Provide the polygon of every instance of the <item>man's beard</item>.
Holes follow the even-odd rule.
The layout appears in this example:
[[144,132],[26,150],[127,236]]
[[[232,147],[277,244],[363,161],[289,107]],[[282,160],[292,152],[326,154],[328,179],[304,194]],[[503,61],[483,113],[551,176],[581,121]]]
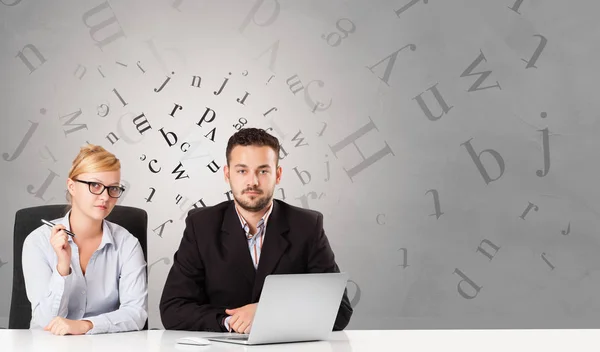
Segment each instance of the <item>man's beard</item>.
[[[245,210],[251,212],[257,212],[263,210],[267,206],[268,206],[272,199],[274,190],[268,193],[264,193],[263,191],[256,189],[245,189],[242,194],[247,191],[260,192],[255,196],[256,198],[252,201],[248,201],[238,198],[234,193],[234,198],[240,207]],[[250,202],[256,202],[253,204]]]

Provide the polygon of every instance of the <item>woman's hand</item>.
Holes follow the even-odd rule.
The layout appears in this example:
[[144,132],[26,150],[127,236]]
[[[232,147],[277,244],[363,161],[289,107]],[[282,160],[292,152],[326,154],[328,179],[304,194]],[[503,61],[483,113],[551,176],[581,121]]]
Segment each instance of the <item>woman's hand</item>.
[[71,247],[68,240],[68,235],[64,230],[66,229],[64,225],[58,224],[53,227],[51,231],[50,242],[57,256],[57,270],[61,276],[66,276],[70,274],[71,254]]
[[78,335],[84,334],[93,328],[93,324],[87,320],[73,320],[60,317],[56,317],[43,329],[50,332],[55,335],[67,335],[65,334]]

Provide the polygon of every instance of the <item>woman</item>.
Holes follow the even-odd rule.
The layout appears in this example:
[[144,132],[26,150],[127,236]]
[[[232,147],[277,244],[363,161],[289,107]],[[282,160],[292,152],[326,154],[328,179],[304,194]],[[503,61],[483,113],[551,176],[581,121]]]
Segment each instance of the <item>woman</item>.
[[[72,207],[63,219],[49,219],[56,225],[51,228],[43,224],[27,236],[23,248],[23,271],[28,299],[32,307],[31,328],[42,328],[56,335],[75,334],[92,334],[140,330],[144,327],[147,317],[147,290],[146,267],[142,249],[137,239],[124,228],[103,219],[111,212],[124,189],[120,184],[120,162],[113,154],[98,146],[88,144],[82,148],[72,164],[67,181],[67,197]],[[65,228],[76,235],[72,237],[66,233]]]

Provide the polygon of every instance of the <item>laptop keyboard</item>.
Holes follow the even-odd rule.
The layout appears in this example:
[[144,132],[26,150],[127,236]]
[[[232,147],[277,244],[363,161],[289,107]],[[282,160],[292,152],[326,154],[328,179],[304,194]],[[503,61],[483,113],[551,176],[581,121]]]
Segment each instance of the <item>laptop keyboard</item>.
[[238,336],[232,336],[226,337],[226,339],[235,340],[247,340],[249,337],[249,335],[242,335]]

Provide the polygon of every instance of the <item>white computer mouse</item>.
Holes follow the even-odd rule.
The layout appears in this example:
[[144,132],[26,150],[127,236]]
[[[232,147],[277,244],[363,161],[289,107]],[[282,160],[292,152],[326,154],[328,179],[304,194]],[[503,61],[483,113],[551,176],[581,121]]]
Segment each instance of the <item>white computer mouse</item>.
[[211,343],[210,341],[204,338],[198,337],[182,337],[184,338],[179,338],[176,342],[180,344],[197,345],[210,345]]

